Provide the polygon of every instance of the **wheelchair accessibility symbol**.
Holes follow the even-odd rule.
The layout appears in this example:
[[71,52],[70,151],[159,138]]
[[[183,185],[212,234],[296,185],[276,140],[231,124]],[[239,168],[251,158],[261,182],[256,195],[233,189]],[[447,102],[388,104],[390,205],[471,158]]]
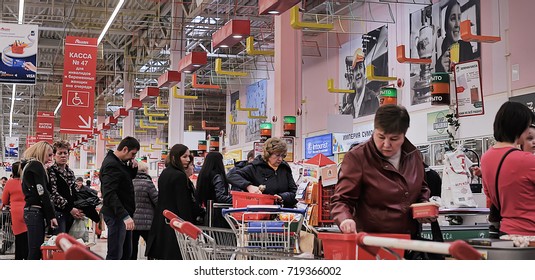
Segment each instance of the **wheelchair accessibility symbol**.
[[70,90],[67,93],[67,106],[78,107],[89,107],[89,92],[84,91]]

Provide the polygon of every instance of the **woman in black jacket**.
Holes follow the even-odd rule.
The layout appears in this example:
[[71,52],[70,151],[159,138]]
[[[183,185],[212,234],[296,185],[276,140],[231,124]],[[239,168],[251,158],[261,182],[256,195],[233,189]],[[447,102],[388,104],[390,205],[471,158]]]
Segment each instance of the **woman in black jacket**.
[[52,146],[48,143],[44,141],[40,141],[26,150],[23,155],[24,160],[21,162],[22,176],[22,189],[25,196],[24,219],[28,229],[28,260],[39,260],[41,257],[41,251],[40,247],[44,241],[46,222],[53,229],[58,226],[53,206],[50,199],[49,188],[49,179],[46,170],[48,166],[52,165],[54,155]]
[[[286,143],[278,138],[270,138],[264,143],[263,150],[263,154],[256,157],[252,163],[233,173],[228,175],[228,180],[233,186],[245,191],[253,193],[259,193],[275,195],[280,203],[282,201],[284,207],[293,208],[297,202],[295,198],[297,187],[292,175],[291,167],[283,160],[286,156],[287,148]],[[265,189],[261,188],[259,186],[265,186]]]
[[[225,169],[223,163],[223,157],[221,153],[217,152],[211,152],[207,154],[202,167],[198,175],[195,196],[198,202],[205,206],[208,206],[208,201],[211,200],[215,203],[232,203],[232,197],[229,193],[229,186],[225,174]],[[221,213],[221,209],[215,209],[213,219],[212,227],[228,227],[229,225],[224,219]]]
[[135,226],[134,228],[132,240],[133,244],[131,260],[137,260],[139,237],[143,237],[146,242],[148,240],[149,232],[154,215],[154,212],[158,203],[158,191],[148,173],[148,165],[144,162],[138,162],[138,172],[136,177],[133,181],[135,196],[135,212],[133,218]]
[[168,210],[174,213],[184,220],[195,223],[197,218],[200,214],[200,207],[195,200],[193,187],[186,174],[184,168],[190,162],[190,153],[187,146],[181,144],[177,144],[172,147],[166,160],[166,167],[162,172],[158,180],[158,186],[159,190],[158,197],[158,202],[152,223],[147,244],[146,254],[151,259],[174,260],[178,260],[182,258],[174,231],[170,226],[163,215],[163,210]]

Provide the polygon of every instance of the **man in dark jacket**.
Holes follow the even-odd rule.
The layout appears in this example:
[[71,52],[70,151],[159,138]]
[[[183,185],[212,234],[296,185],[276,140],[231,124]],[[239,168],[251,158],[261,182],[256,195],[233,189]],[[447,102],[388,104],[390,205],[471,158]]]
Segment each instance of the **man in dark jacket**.
[[139,141],[132,137],[126,137],[119,144],[116,151],[109,151],[104,160],[100,169],[100,174],[101,188],[103,196],[103,205],[101,211],[108,229],[108,247],[106,259],[118,259],[129,260],[132,250],[132,231],[134,227],[133,215],[135,211],[135,200],[134,189],[132,181],[135,177],[137,173],[137,163],[134,158],[140,147]]

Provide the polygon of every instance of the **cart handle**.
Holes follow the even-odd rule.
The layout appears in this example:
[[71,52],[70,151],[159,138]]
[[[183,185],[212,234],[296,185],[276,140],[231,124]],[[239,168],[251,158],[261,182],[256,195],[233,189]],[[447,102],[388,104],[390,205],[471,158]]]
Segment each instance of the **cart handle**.
[[482,259],[481,254],[475,249],[464,241],[458,240],[452,243],[447,243],[427,241],[413,240],[371,236],[363,232],[357,233],[357,246],[361,247],[372,254],[377,251],[369,247],[371,246],[376,247],[384,247],[418,251],[448,255],[452,255],[454,258],[462,260],[478,260]]
[[222,209],[222,214],[224,215],[229,213],[242,212],[267,212],[271,213],[282,212],[300,214],[304,215],[306,211],[307,210],[301,209],[287,208],[283,208],[282,209],[280,205],[252,205],[242,208],[236,208]]
[[168,220],[179,219],[180,221],[183,220],[179,218],[179,216],[174,213],[173,212],[166,209],[162,211],[164,212],[163,213],[164,217],[168,219]]
[[66,233],[61,233],[57,235],[56,242],[58,246],[61,250],[66,251],[75,244],[79,242],[74,238]]

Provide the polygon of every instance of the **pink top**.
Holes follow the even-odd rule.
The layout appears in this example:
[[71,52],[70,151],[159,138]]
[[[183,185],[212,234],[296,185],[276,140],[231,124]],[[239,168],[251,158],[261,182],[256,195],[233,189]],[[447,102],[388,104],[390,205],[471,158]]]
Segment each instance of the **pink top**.
[[24,221],[24,216],[25,197],[22,191],[22,184],[20,179],[9,179],[6,184],[4,191],[2,195],[2,203],[5,205],[10,205],[11,209],[12,223],[12,230],[15,235],[23,233],[27,231],[27,227]]
[[[531,153],[520,151],[512,151],[505,159],[501,168],[498,182],[502,220],[500,230],[508,234],[513,234],[535,236],[535,156]],[[498,166],[503,156],[512,147],[496,148],[491,147],[482,157],[481,164],[483,185],[485,194],[489,197],[492,202],[496,204],[495,185],[495,178]]]

